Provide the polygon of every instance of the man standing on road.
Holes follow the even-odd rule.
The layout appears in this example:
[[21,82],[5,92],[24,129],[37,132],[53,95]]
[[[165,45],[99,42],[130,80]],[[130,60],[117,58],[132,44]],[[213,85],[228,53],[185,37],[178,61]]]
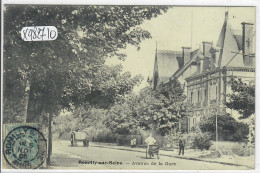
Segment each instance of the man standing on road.
[[182,138],[180,138],[179,141],[179,155],[182,153],[183,156],[184,154],[185,140]]
[[150,145],[154,145],[156,142],[156,140],[152,137],[152,133],[151,132],[147,138],[146,138],[145,142],[147,145],[147,153],[149,151],[149,147]]

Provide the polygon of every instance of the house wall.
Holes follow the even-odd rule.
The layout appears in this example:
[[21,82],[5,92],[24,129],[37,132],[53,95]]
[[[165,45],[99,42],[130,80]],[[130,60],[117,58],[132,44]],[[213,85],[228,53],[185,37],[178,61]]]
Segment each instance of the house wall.
[[184,93],[187,94],[188,94],[187,89],[187,83],[185,79],[193,74],[197,71],[197,67],[195,65],[191,65],[178,79],[180,83],[184,86]]
[[228,101],[226,95],[232,93],[231,87],[229,83],[231,76],[236,76],[242,79],[243,82],[247,82],[254,81],[255,76],[255,72],[253,68],[252,69],[240,68],[236,69],[232,68],[230,69],[220,69],[216,70],[208,71],[202,74],[191,77],[187,79],[187,101],[192,107],[191,114],[192,116],[186,118],[188,123],[186,131],[188,132],[194,128],[202,119],[217,114],[215,113],[222,114],[228,113],[232,115],[233,111],[227,108],[224,103]]

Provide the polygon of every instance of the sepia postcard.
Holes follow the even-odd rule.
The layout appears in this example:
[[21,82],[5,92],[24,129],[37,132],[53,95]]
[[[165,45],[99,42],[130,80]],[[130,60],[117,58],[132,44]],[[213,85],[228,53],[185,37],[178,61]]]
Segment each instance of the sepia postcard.
[[2,4],[2,20],[3,35],[2,42],[2,115],[1,162],[3,171],[32,169],[49,170],[211,170],[255,170],[255,92],[256,42],[256,6],[185,6],[163,5],[122,5]]

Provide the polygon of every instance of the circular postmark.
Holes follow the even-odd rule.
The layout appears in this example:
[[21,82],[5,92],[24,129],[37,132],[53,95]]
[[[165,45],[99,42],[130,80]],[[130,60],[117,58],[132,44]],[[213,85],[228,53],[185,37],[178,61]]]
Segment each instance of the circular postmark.
[[33,127],[29,126],[22,126],[15,128],[8,133],[4,141],[3,149],[3,153],[6,160],[8,164],[14,168],[21,169],[33,169],[37,168],[42,165],[47,155],[47,145],[46,140],[41,132],[37,129]]

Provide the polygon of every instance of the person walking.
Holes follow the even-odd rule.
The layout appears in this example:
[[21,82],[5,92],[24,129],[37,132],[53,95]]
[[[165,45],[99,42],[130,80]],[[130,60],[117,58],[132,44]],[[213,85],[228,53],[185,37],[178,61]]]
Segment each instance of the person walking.
[[182,138],[180,138],[179,141],[179,155],[182,153],[183,156],[184,154],[185,140]]

